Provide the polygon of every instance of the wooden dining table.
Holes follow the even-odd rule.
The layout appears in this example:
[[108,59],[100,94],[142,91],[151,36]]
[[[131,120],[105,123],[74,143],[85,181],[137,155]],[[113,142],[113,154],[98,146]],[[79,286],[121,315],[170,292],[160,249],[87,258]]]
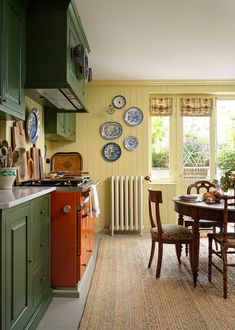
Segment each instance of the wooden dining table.
[[[199,226],[199,220],[203,219],[215,221],[219,221],[223,222],[223,213],[224,205],[223,201],[219,202],[220,203],[208,204],[203,201],[189,201],[181,200],[178,196],[173,198],[174,205],[174,209],[178,214],[178,224],[183,226],[184,222],[184,216],[189,216],[194,220],[192,228],[193,235],[192,254],[192,271],[194,283],[194,287],[196,287],[197,283],[198,272],[199,256],[200,237]],[[235,207],[229,207],[229,222],[235,223]]]

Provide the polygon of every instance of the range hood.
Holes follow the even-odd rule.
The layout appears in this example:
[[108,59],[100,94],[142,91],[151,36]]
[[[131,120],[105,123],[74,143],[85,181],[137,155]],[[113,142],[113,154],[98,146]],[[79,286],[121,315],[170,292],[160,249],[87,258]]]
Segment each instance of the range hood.
[[88,73],[92,73],[88,66],[88,54],[90,50],[74,1],[64,0],[53,1],[49,0],[31,0],[28,7],[27,14],[26,65],[26,74],[25,93],[41,104],[46,108],[53,111],[64,112],[88,112],[85,100],[85,85],[89,79]]

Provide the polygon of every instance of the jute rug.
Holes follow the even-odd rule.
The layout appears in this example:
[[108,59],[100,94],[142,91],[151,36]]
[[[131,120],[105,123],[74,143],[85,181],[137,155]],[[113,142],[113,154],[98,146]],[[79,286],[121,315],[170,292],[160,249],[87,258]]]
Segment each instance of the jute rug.
[[188,261],[183,250],[181,267],[177,262],[174,246],[164,244],[164,251],[161,278],[156,280],[155,276],[156,264],[156,258],[151,269],[147,268],[150,250],[150,239],[135,237],[121,237],[115,236],[101,239],[96,265],[83,316],[80,325],[79,330],[89,329],[118,330],[159,329],[163,330],[168,329],[235,329],[235,282],[234,269],[230,270],[228,299],[224,300],[222,296],[222,275],[213,269],[213,282],[209,283],[207,279],[207,239],[201,239],[198,285],[194,289]]

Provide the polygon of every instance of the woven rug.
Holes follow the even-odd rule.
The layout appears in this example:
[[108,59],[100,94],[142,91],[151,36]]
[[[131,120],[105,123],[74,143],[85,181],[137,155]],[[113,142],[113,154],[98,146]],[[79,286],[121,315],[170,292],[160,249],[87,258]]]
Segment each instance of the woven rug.
[[[207,279],[207,239],[201,239],[198,284],[194,289],[188,260],[185,256],[185,249],[183,253],[181,266],[177,262],[174,246],[164,244],[164,250],[161,275],[160,279],[155,279],[156,263],[156,257],[151,269],[147,268],[150,250],[150,239],[135,237],[114,237],[101,238],[96,266],[83,315],[79,329],[121,330],[176,329],[235,329],[235,281],[234,270],[230,268],[228,292],[228,299],[224,300],[222,294],[222,275],[213,269],[213,282],[209,283]],[[156,247],[155,256],[157,251]]]

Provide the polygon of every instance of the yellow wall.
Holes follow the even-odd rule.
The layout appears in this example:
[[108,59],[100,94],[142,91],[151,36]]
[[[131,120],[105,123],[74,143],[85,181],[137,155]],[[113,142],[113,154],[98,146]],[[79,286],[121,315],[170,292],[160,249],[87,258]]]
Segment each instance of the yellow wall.
[[[97,232],[110,225],[110,182],[108,178],[113,175],[148,175],[150,170],[150,143],[148,107],[148,100],[149,94],[159,93],[160,94],[202,94],[206,93],[219,94],[235,94],[235,82],[222,83],[210,82],[205,83],[191,82],[156,82],[98,81],[88,85],[87,92],[87,104],[90,114],[77,114],[77,138],[76,143],[47,143],[51,155],[60,151],[77,151],[82,154],[84,162],[84,170],[88,170],[95,181],[101,180],[101,184],[98,186],[101,208],[101,214],[95,223]],[[122,124],[123,129],[123,133],[121,137],[112,141],[119,143],[122,149],[122,154],[118,161],[113,162],[109,162],[104,159],[102,155],[102,148],[108,141],[102,138],[100,134],[100,128],[103,123],[109,121],[116,121]],[[162,214],[163,222],[169,222],[176,221],[176,216],[173,210],[173,205],[171,198],[176,195],[179,191],[176,183],[174,184],[155,185],[155,187],[162,190],[164,203],[162,210]],[[137,106],[144,112],[144,121],[138,126],[134,127],[130,127],[124,122],[123,117],[124,112],[128,107]],[[106,110],[114,96],[121,94],[126,98],[126,105],[123,109],[117,110],[113,115],[109,115]],[[129,135],[133,135],[137,137],[139,141],[139,145],[135,151],[127,151],[123,145],[123,139]],[[144,222],[146,229],[149,225],[147,207],[147,184],[145,183],[144,189],[145,193],[144,200]]]
[[[44,141],[44,116],[43,109],[33,101],[26,97],[26,106],[27,114],[33,106],[39,109],[41,116],[41,127],[40,136],[36,146],[43,150],[45,142],[47,146],[49,159],[56,152],[76,151],[81,153],[83,157],[83,170],[89,171],[95,181],[101,181],[98,187],[98,191],[100,200],[101,214],[99,218],[95,221],[95,230],[100,231],[109,226],[110,222],[110,185],[109,178],[113,175],[148,175],[150,170],[150,143],[148,108],[148,100],[149,94],[196,94],[235,95],[235,82],[189,82],[151,82],[145,81],[139,82],[117,81],[99,81],[90,83],[87,87],[87,106],[91,113],[85,114],[77,114],[76,118],[77,122],[77,140],[73,143],[63,143]],[[109,141],[102,138],[100,134],[100,126],[107,121],[116,121],[122,124],[123,132],[122,136],[114,141],[120,144],[122,150],[122,154],[120,159],[114,162],[109,162],[104,159],[102,155],[102,148]],[[155,187],[162,190],[164,203],[162,210],[163,222],[169,222],[176,221],[176,216],[173,210],[173,205],[171,198],[179,192],[178,187],[176,183],[170,184],[156,184]],[[133,127],[126,125],[123,119],[124,112],[128,107],[137,106],[144,112],[144,120],[139,126]],[[116,111],[113,115],[109,115],[106,111],[114,96],[120,94],[125,96],[127,102],[124,108]],[[133,135],[137,137],[139,141],[139,145],[135,151],[127,151],[123,145],[123,139],[129,135]],[[6,137],[10,139],[10,130],[11,122],[6,123],[0,122],[0,138]],[[147,207],[147,184],[145,183],[144,189],[145,193],[144,198],[144,224],[147,229],[149,225]],[[45,165],[46,172],[49,172],[51,166]],[[27,149],[32,145],[28,144]]]

